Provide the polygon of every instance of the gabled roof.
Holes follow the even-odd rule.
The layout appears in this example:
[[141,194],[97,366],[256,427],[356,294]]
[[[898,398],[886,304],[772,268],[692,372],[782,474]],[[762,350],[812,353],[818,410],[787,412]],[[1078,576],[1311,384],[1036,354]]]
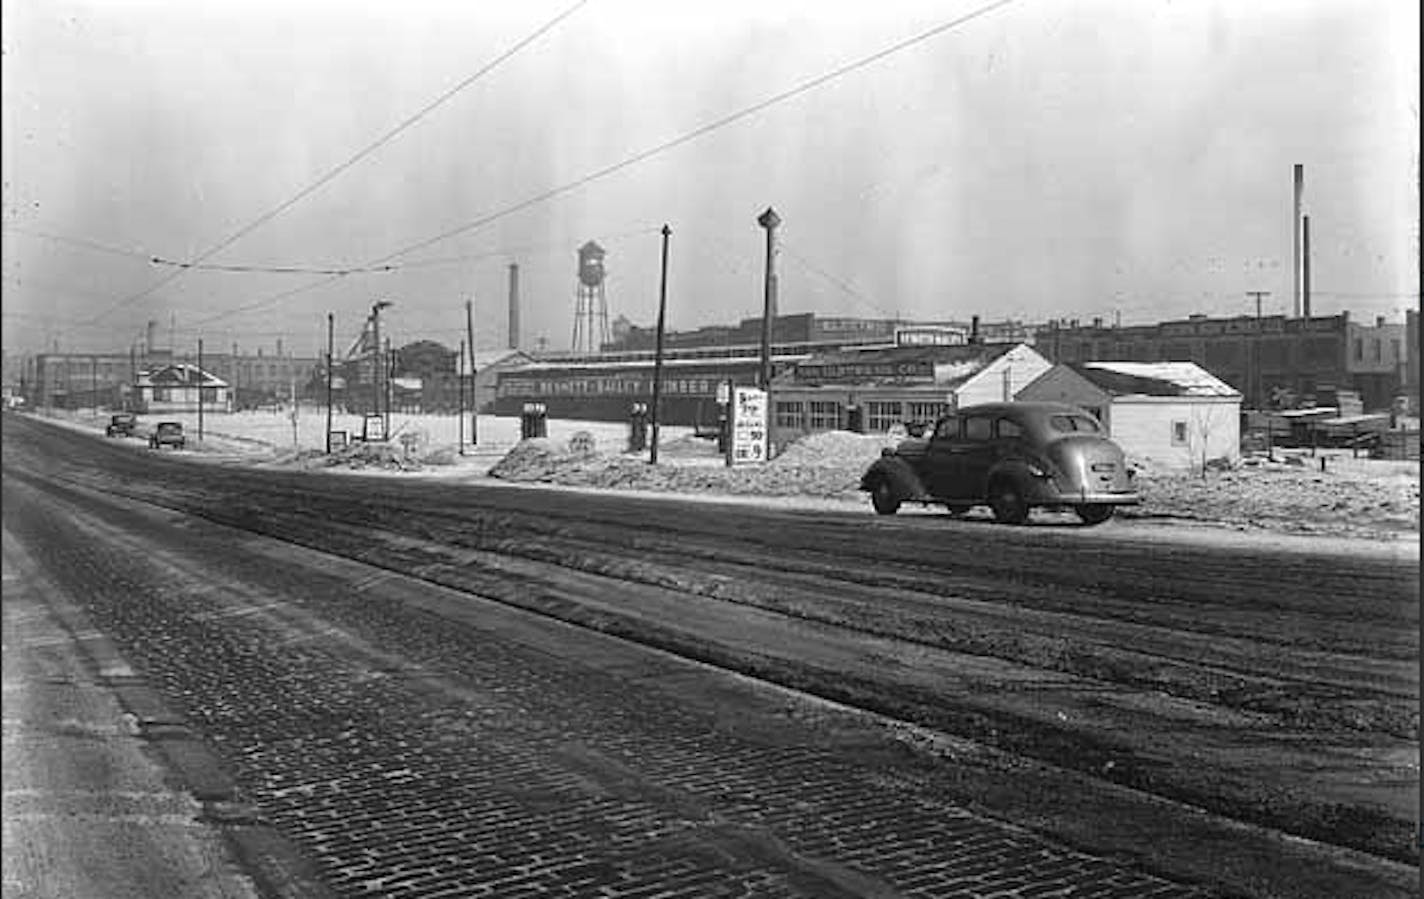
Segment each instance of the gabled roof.
[[200,369],[196,366],[183,363],[175,363],[144,372],[138,376],[137,384],[141,386],[149,385],[171,387],[228,387],[227,382],[206,371]]
[[1241,393],[1194,363],[1188,362],[1088,362],[1069,365],[1073,371],[1114,396],[1139,395],[1163,397],[1182,396],[1209,397],[1239,397]]
[[532,357],[522,350],[507,348],[501,349],[477,349],[474,355],[476,370],[480,371],[489,366],[507,366],[532,361]]

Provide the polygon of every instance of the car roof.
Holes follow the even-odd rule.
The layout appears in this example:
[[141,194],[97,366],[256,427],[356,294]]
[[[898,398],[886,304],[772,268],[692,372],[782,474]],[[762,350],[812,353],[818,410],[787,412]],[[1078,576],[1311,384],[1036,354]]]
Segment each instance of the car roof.
[[956,414],[975,413],[1014,413],[1021,415],[1085,414],[1081,408],[1070,404],[1053,402],[995,402],[969,406],[958,409]]
[[174,421],[163,421],[158,423],[157,428],[173,427],[182,428],[182,423]]

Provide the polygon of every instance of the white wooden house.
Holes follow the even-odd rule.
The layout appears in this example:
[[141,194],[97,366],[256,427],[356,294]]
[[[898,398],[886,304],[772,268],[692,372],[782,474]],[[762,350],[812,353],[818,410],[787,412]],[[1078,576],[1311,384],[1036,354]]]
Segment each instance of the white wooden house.
[[197,412],[200,398],[204,412],[230,412],[232,408],[232,390],[227,382],[193,365],[174,363],[141,373],[133,386],[133,405],[137,410],[149,413],[178,412]]
[[1057,364],[1019,392],[1014,398],[1025,401],[1050,401],[1071,403],[1095,414],[1133,462],[1163,469],[1198,469],[1214,459],[1234,462],[1240,458],[1240,393],[1196,364],[1188,362],[1089,362]]

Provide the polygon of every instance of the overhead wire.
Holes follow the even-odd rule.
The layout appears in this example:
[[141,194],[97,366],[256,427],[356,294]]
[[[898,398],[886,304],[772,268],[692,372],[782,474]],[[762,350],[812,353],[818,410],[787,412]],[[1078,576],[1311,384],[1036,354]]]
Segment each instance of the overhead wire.
[[373,265],[405,255],[487,224],[529,207],[577,189],[779,104],[983,16],[1018,0],[996,0],[991,3],[950,21],[945,22],[738,110],[574,180],[406,247],[373,261]]
[[819,267],[792,248],[784,240],[778,244],[779,249],[809,272],[818,276],[847,295],[861,306],[886,318],[895,318],[867,296],[852,287],[849,283]]
[[[266,212],[204,251],[192,260],[193,264],[203,262],[285,211],[331,181],[443,104],[543,36],[586,4],[590,0],[577,0],[572,5],[548,21],[500,55],[417,111],[375,140],[282,203]],[[178,269],[141,291],[121,299],[91,318],[96,321],[116,310],[150,295],[183,275],[189,267]],[[386,261],[378,260],[370,265]]]
[[[1018,0],[996,0],[988,4],[812,78],[741,109],[694,128],[678,136],[631,155],[576,179],[485,215],[367,262],[371,266],[380,265],[484,226],[597,181],[758,113],[972,21],[1014,3]],[[331,275],[317,282],[213,316],[210,321],[269,305],[296,293],[330,284],[342,275]]]
[[328,268],[289,266],[231,265],[176,261],[155,256],[149,259],[154,264],[197,270],[210,271],[250,273],[344,275],[358,273],[389,272],[399,267],[392,265],[344,268]]
[[6,232],[39,238],[63,244],[84,248],[98,252],[150,261],[152,256],[144,252],[119,248],[86,239],[56,234],[49,232],[29,229],[7,225],[2,229]]

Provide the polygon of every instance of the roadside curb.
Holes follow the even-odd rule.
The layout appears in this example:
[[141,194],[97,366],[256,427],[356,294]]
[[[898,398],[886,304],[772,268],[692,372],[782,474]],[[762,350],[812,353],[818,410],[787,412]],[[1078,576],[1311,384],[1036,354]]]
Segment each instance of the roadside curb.
[[327,899],[336,895],[324,884],[315,865],[276,829],[261,822],[260,813],[241,798],[239,787],[216,752],[167,703],[161,693],[133,672],[110,639],[95,630],[79,608],[50,595],[49,607],[71,637],[79,654],[92,665],[95,683],[110,690],[127,717],[134,734],[152,749],[174,782],[201,803],[204,811],[198,820],[218,833],[259,893],[267,899]]

